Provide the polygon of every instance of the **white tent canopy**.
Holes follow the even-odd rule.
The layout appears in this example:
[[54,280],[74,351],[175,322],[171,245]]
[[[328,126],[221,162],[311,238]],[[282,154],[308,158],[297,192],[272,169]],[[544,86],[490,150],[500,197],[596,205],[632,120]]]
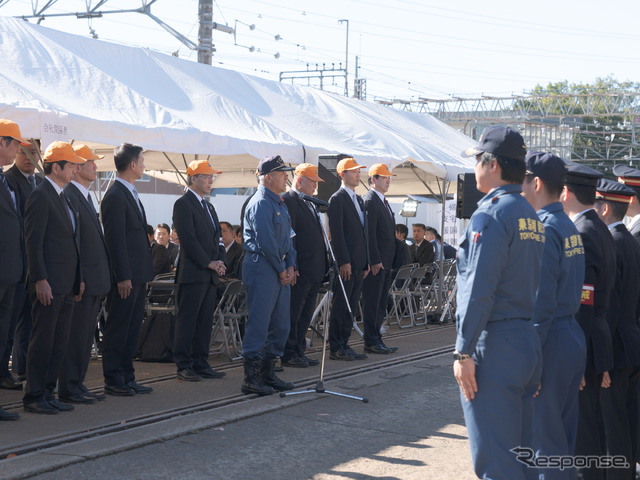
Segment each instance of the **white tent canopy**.
[[11,18],[0,17],[0,116],[18,122],[24,136],[44,139],[43,143],[56,139],[92,143],[107,156],[100,169],[110,169],[111,147],[126,141],[142,145],[146,149],[145,162],[148,169],[163,171],[184,170],[185,164],[197,155],[209,156],[216,168],[223,171],[214,186],[255,186],[254,171],[258,158],[278,153],[288,163],[316,162],[320,153],[344,153],[354,156],[361,164],[385,163],[393,167],[411,161],[423,172],[417,186],[423,181],[432,182],[436,177],[452,181],[460,172],[471,171],[473,163],[459,157],[460,152],[475,142],[430,116],[395,110],[379,105],[339,96],[311,88],[283,84],[223,69],[195,63],[138,48],[127,47],[64,33]]

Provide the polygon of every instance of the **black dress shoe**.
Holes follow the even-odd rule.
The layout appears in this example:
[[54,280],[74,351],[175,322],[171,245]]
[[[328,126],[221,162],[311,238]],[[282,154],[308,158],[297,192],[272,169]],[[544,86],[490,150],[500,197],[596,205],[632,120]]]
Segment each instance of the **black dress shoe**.
[[4,377],[0,377],[0,388],[10,390],[17,390],[22,389],[22,385],[21,383],[16,381],[12,376],[8,376]]
[[380,342],[380,344],[382,347],[387,349],[391,353],[393,353],[397,351],[398,349],[399,348],[395,346],[391,347],[390,347],[386,345],[382,342]]
[[212,379],[217,379],[222,378],[226,376],[226,372],[224,372],[216,371],[211,368],[208,369],[195,371],[195,373],[203,378]]
[[23,401],[23,407],[26,412],[34,413],[39,414],[58,414],[59,410],[53,407],[42,397],[42,398],[36,401],[26,402]]
[[0,421],[15,421],[19,419],[19,414],[15,412],[8,412],[3,409],[0,406]]
[[368,358],[369,357],[365,354],[361,354],[356,352],[350,347],[345,347],[345,352],[351,355],[354,359],[355,360],[363,360]]
[[49,405],[59,411],[69,411],[74,410],[75,407],[72,405],[59,402],[55,397],[51,396],[49,397],[45,397],[46,400]]
[[128,383],[127,382],[126,386],[131,389],[137,394],[148,394],[154,391],[152,387],[142,386],[136,383],[135,381],[132,381]]
[[136,395],[136,391],[126,386],[109,385],[105,385],[104,390],[105,394],[117,396],[132,396]]
[[93,398],[88,397],[83,394],[78,394],[74,395],[59,395],[59,401],[63,403],[76,404],[93,404],[96,400]]
[[106,396],[102,394],[98,394],[87,391],[85,393],[84,391],[84,396],[88,398],[92,398],[96,400],[97,401],[102,401],[106,399]]
[[305,368],[309,367],[309,363],[304,357],[294,356],[289,358],[285,359],[282,360],[283,365],[291,367],[300,368]]
[[354,357],[343,349],[339,349],[339,350],[330,352],[330,359],[335,360],[353,361]]
[[202,380],[202,377],[196,373],[191,369],[182,369],[177,372],[177,379],[180,380],[190,382],[197,382]]
[[310,367],[311,366],[316,366],[320,364],[320,361],[315,359],[312,359],[308,357],[305,355],[304,357],[307,361]]
[[368,346],[364,345],[364,351],[369,353],[380,354],[390,354],[391,352],[390,350],[382,346],[382,345],[377,344],[375,345]]

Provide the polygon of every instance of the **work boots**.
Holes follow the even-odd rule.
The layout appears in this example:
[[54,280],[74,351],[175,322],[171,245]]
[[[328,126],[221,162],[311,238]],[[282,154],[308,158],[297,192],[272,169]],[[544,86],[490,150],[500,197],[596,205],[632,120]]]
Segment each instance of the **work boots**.
[[272,387],[265,384],[261,375],[261,366],[262,358],[245,358],[243,359],[244,367],[244,375],[245,373],[243,384],[241,390],[243,394],[257,394],[261,396],[270,395],[276,392]]
[[276,364],[278,357],[267,354],[263,356],[260,372],[262,381],[268,386],[280,391],[292,390],[296,386],[291,382],[286,382],[278,378],[275,373]]

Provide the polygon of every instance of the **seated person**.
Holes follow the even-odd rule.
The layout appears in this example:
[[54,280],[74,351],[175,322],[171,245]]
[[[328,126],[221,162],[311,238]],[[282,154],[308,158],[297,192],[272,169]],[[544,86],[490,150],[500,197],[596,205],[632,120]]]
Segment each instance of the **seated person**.
[[165,222],[160,224],[156,225],[155,233],[154,237],[157,244],[164,246],[167,250],[172,268],[172,270],[175,269],[175,265],[176,261],[179,251],[179,246],[175,244],[170,242],[171,230],[169,226]]
[[154,276],[155,276],[172,272],[172,266],[167,248],[159,244],[154,241],[154,230],[151,225],[147,225],[147,230],[149,242],[151,246]]
[[226,270],[225,279],[239,279],[240,266],[243,258],[244,251],[241,245],[234,240],[235,235],[235,231],[233,227],[229,222],[223,221],[220,222],[221,232],[221,239],[226,251],[226,261],[225,259]]
[[412,263],[410,250],[406,242],[406,238],[408,234],[408,227],[402,224],[397,224],[395,228],[396,242],[396,249],[392,268],[393,276],[400,267]]

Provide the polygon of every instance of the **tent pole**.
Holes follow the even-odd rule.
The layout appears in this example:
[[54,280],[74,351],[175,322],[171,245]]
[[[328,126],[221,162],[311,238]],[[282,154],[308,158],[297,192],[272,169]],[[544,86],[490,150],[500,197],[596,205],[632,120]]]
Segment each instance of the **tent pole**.
[[[188,183],[185,178],[179,170],[174,163],[166,153],[167,152],[162,152],[165,157],[173,167],[184,183],[186,185],[188,185]],[[185,163],[186,165],[186,161],[185,159]]]
[[446,200],[448,189],[450,183],[445,179],[442,180],[442,186],[438,181],[438,184],[441,188],[442,197],[441,198],[442,211],[441,218],[441,227],[440,231],[441,239],[440,258],[437,259],[439,268],[439,272],[438,279],[439,277],[438,302],[438,306],[443,306],[443,302],[444,298],[443,294],[444,284],[444,237],[443,237],[445,225],[445,218]]
[[415,165],[411,165],[412,172],[413,172],[420,181],[429,191],[433,196],[437,198],[438,196],[418,174],[416,171],[416,169]]

